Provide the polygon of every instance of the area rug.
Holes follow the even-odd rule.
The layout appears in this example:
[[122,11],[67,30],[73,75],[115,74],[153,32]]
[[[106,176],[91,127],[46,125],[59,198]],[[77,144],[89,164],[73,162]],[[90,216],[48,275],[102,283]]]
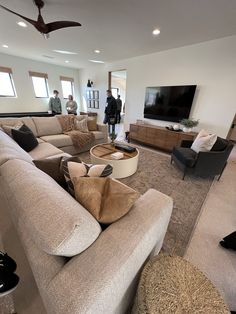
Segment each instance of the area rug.
[[[143,194],[149,189],[152,188],[170,196],[174,202],[174,206],[171,218],[163,245],[163,250],[170,254],[176,254],[180,256],[184,255],[186,249],[201,209],[203,203],[212,184],[212,179],[208,179],[187,175],[186,174],[185,180],[182,180],[182,173],[174,164],[170,164],[170,156],[146,149],[142,148],[138,148],[140,153],[139,163],[137,172],[132,176],[119,180],[122,182],[135,189]],[[90,162],[90,158],[89,153],[83,153],[78,156],[85,162]]]

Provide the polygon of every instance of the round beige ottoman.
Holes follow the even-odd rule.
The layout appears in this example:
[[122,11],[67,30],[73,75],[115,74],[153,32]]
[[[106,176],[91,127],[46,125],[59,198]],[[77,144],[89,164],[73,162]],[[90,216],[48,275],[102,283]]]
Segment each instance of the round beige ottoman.
[[230,313],[222,298],[217,290],[205,275],[194,266],[182,258],[177,256],[171,256],[163,254],[159,254],[158,256],[150,260],[143,269],[135,301],[132,312],[132,314],[157,314],[155,313],[168,314],[172,313],[181,314],[228,314]]

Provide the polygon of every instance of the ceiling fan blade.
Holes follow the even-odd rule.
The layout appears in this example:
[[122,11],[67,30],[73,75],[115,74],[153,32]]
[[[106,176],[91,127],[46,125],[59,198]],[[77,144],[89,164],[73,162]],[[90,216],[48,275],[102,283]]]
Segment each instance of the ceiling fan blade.
[[47,33],[63,28],[72,27],[81,26],[81,24],[77,22],[69,21],[57,21],[55,22],[54,22],[46,24],[47,28]]
[[7,8],[2,5],[0,5],[0,7],[7,11],[16,15],[20,17],[25,20],[31,24],[35,26],[35,25],[37,22],[24,16],[13,11]]

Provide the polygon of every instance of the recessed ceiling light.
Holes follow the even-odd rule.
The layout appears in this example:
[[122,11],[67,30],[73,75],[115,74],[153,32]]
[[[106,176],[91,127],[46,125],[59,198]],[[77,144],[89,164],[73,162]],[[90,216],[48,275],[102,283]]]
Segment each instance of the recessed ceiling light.
[[52,50],[55,52],[62,54],[74,55],[78,54],[75,52],[66,51],[60,50]]
[[8,45],[3,44],[2,47],[4,48],[8,48]]
[[70,63],[70,61],[68,60],[66,60],[65,63]]
[[99,54],[100,52],[100,50],[94,50],[95,53]]
[[152,33],[154,35],[159,35],[160,34],[160,30],[158,29],[154,29]]
[[27,24],[25,22],[21,21],[17,23],[19,26],[23,27],[27,27]]
[[90,62],[97,63],[106,63],[104,61],[94,60],[89,60]]

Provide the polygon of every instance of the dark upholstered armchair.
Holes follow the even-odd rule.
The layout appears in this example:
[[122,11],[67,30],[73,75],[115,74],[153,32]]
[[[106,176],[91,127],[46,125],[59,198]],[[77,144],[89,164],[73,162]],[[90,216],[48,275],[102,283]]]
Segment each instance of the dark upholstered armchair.
[[191,173],[197,176],[206,177],[219,175],[218,180],[219,180],[226,166],[228,158],[233,147],[233,143],[224,139],[217,137],[217,141],[209,152],[201,152],[197,153],[190,148],[193,142],[191,141],[182,141],[181,146],[179,147],[174,147],[171,157],[171,163],[174,161],[177,166],[183,171],[183,180],[187,173]]

